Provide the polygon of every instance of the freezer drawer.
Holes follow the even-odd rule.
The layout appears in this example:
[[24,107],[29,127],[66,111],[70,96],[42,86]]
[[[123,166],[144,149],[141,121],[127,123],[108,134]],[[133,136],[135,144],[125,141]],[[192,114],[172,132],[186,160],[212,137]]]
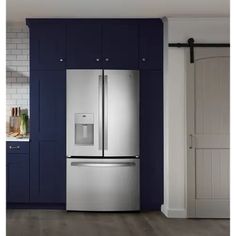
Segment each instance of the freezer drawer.
[[67,158],[67,197],[66,208],[67,210],[90,211],[133,211],[140,210],[139,174],[139,159],[89,159]]

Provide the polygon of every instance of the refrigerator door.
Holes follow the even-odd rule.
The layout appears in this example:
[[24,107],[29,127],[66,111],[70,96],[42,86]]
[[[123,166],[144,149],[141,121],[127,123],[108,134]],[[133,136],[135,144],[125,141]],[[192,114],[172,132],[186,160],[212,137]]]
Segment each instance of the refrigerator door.
[[123,157],[132,156],[139,156],[139,71],[133,70],[105,70],[104,73],[104,156],[110,157],[117,156]]
[[139,159],[89,159],[67,158],[67,195],[66,210],[93,211],[134,211],[140,209],[139,176]]
[[67,70],[67,116],[67,149],[66,153],[68,157],[73,156],[102,156],[102,111],[103,87],[102,70]]

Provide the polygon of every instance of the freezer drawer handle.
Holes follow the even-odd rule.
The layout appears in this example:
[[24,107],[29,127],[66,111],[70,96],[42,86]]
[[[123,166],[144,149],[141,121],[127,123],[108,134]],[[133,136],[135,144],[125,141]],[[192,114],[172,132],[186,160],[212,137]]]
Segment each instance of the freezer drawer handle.
[[92,162],[94,163],[90,162],[71,162],[71,166],[89,167],[122,167],[135,166],[135,163],[133,162],[126,162],[114,163],[116,162],[112,163],[100,163]]

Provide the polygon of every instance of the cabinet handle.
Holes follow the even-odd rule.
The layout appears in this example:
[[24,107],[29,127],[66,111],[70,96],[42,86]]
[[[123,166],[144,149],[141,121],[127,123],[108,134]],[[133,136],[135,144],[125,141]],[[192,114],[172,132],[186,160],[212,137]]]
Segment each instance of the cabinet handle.
[[142,61],[145,62],[146,60],[146,58],[142,58]]
[[98,58],[96,58],[96,61],[99,62],[101,60]]
[[58,60],[61,62],[63,62],[63,59],[61,58]]
[[9,146],[9,149],[20,149],[20,146]]
[[108,62],[109,60],[109,58],[105,58],[105,61]]

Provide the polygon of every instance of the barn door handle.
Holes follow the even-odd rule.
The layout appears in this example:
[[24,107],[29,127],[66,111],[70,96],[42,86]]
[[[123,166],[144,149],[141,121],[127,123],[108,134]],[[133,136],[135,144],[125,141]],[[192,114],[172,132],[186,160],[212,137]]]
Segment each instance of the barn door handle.
[[189,149],[192,149],[193,147],[193,135],[191,133],[189,136],[189,141],[190,139],[189,144]]

